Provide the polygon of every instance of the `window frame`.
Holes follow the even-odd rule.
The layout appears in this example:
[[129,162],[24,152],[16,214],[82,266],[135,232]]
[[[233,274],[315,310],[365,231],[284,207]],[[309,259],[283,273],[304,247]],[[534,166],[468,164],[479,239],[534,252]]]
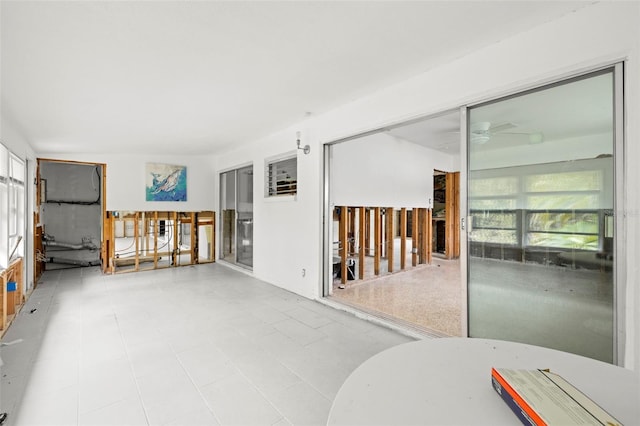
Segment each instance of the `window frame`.
[[[527,190],[532,178],[542,173],[537,172],[524,174],[517,176],[506,173],[502,176],[493,171],[492,175],[486,177],[478,177],[478,179],[498,179],[502,177],[509,179],[516,178],[521,189],[519,193],[500,195],[485,194],[469,198],[469,205],[473,207],[474,201],[494,201],[515,200],[516,208],[479,209],[471,207],[470,213],[473,220],[472,227],[473,231],[480,230],[508,231],[515,232],[515,243],[502,243],[485,239],[480,239],[472,232],[470,236],[470,242],[476,244],[499,245],[505,247],[528,249],[545,249],[599,251],[603,249],[605,234],[605,216],[602,209],[597,206],[571,209],[532,208],[529,201],[531,197],[595,196],[599,206],[603,191],[605,170],[594,167],[580,167],[571,173],[590,172],[595,172],[599,174],[600,184],[600,190],[588,189],[572,191],[564,189],[556,191],[551,190],[537,191]],[[573,232],[545,231],[531,228],[529,222],[531,215],[540,213],[572,214],[575,218],[583,214],[593,214],[598,218],[596,232]],[[555,234],[570,237],[574,235],[583,236],[593,236],[597,238],[597,244],[591,247],[571,248],[559,245],[546,245],[530,244],[530,237],[535,234]],[[509,227],[483,226],[476,220],[479,216],[492,214],[503,215],[511,214],[515,216],[515,228]],[[551,170],[547,174],[559,173]],[[549,165],[553,170],[556,164]],[[517,208],[521,205],[525,208]]]
[[[298,157],[296,151],[291,151],[265,160],[264,179],[264,199],[284,199],[288,200],[293,199],[297,199],[299,181],[298,178]],[[275,174],[279,173],[277,169],[278,165],[284,166],[290,162],[294,162],[294,166],[288,165],[289,169],[295,168],[295,176],[293,180],[288,181],[288,188],[278,188],[279,181],[273,179],[273,169],[275,168]],[[289,175],[287,179],[292,179]]]

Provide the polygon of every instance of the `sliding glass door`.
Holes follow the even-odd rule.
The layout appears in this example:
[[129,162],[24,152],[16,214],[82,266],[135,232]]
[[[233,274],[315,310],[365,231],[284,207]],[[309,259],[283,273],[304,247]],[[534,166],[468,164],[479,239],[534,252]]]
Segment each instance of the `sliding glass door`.
[[253,264],[253,166],[248,166],[220,174],[220,191],[221,221],[220,258],[229,262],[251,268]]
[[470,227],[468,235],[468,273],[469,335],[523,342],[567,351],[609,362],[615,362],[616,297],[615,264],[615,204],[616,112],[615,104],[619,70],[612,68],[554,85],[469,108],[468,118],[468,212]]

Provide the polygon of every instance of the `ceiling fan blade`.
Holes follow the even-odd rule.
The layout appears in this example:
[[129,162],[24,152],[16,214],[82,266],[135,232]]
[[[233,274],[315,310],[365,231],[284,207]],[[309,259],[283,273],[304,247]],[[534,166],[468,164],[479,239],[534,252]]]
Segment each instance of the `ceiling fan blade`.
[[513,123],[508,122],[506,123],[499,124],[494,126],[492,125],[489,130],[492,133],[504,132],[504,131],[512,129],[518,127],[517,125]]

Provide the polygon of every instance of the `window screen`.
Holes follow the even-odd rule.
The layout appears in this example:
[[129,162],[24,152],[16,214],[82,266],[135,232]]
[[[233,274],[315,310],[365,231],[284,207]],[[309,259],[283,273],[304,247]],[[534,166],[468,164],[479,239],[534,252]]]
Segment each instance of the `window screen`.
[[266,182],[266,188],[265,195],[268,197],[284,195],[295,195],[297,192],[297,156],[270,162],[267,163],[266,171],[267,175],[265,180]]

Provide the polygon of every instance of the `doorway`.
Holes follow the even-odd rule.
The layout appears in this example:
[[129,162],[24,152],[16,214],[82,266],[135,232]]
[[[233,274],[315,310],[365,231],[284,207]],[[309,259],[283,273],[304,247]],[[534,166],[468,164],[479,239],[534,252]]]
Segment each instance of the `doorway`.
[[618,114],[623,114],[613,106],[621,103],[621,65],[555,84],[468,108],[468,224],[468,308],[470,336],[522,342],[566,351],[612,363],[616,361],[616,261],[620,255],[616,250],[616,205],[615,164],[621,144]]
[[36,275],[43,270],[49,270],[95,266],[101,265],[104,258],[102,250],[103,246],[104,188],[104,164],[59,161],[38,159],[37,192],[38,220],[35,225]]
[[249,269],[253,267],[253,166],[251,165],[228,171],[220,174],[221,237],[220,259]]
[[339,303],[415,330],[422,334],[441,336],[460,336],[462,332],[462,290],[459,260],[454,250],[459,244],[453,244],[454,232],[442,231],[440,236],[451,235],[451,241],[438,259],[433,256],[437,221],[445,222],[445,216],[434,218],[434,169],[443,171],[450,188],[449,199],[442,199],[442,206],[448,205],[447,222],[460,215],[458,203],[452,201],[458,194],[450,177],[459,176],[460,111],[456,110],[363,134],[325,146],[325,158],[328,164],[325,182],[329,186],[326,218],[330,218],[326,226],[327,271],[324,295]]

